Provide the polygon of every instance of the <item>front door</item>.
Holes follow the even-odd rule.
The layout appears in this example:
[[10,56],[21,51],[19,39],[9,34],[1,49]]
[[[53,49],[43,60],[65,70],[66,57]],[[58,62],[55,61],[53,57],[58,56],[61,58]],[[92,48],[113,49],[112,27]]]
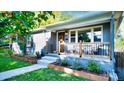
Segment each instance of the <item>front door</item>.
[[64,52],[64,38],[65,32],[59,32],[58,35],[58,40],[59,44],[58,42],[59,46],[59,52],[62,53]]

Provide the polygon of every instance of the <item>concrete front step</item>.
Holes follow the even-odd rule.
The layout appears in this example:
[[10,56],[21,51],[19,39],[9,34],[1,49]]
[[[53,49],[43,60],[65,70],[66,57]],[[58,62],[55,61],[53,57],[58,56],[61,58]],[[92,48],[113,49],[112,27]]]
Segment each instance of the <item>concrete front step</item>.
[[53,53],[48,53],[46,56],[54,57],[59,58],[59,62],[60,60],[64,60],[67,56],[68,55],[64,54],[59,55],[56,53],[57,54]]
[[58,61],[60,59],[58,57],[46,56],[41,58],[44,60],[44,59],[47,60],[54,61]]
[[38,60],[37,63],[39,64],[43,64],[48,65],[50,63],[59,62],[60,60],[59,56],[56,54],[48,53],[50,54],[45,55],[47,56],[42,57],[42,59]]
[[54,61],[47,60],[45,59],[40,59],[42,60],[38,60],[37,63],[39,64],[43,64],[48,65],[50,63],[56,62]]

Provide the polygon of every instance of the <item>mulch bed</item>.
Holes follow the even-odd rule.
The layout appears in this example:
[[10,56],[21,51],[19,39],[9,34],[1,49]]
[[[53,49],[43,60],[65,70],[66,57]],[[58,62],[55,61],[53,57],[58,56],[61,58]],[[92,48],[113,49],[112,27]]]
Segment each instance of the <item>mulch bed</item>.
[[20,56],[12,55],[11,57],[18,60],[29,62],[35,64],[37,63],[37,59],[35,57],[25,56]]
[[59,63],[55,62],[56,63],[52,63],[48,65],[48,68],[60,71],[70,74],[74,74],[72,75],[83,77],[91,80],[100,81],[108,81],[109,79],[108,75],[105,73],[101,73],[99,74],[95,73],[82,69],[78,70],[74,70],[69,68],[71,66],[68,66],[64,67],[66,66],[61,66]]

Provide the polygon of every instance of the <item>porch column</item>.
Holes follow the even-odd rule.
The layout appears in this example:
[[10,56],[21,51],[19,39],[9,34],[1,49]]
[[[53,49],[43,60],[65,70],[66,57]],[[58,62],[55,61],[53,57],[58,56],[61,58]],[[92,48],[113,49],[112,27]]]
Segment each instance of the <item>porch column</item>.
[[56,32],[56,51],[58,52],[59,51],[58,46],[59,46],[58,43],[59,45],[58,40],[58,32]]
[[70,31],[69,32],[69,42],[70,44],[71,40],[70,37],[71,39]]
[[77,44],[78,42],[78,31],[76,29],[75,34],[75,38]]
[[94,32],[92,27],[91,32],[91,42],[94,42]]
[[110,37],[111,43],[111,59],[114,64],[114,12],[112,12],[111,23],[111,35],[110,33],[111,37],[110,35],[111,39]]
[[82,41],[80,39],[79,46],[79,56],[82,57]]

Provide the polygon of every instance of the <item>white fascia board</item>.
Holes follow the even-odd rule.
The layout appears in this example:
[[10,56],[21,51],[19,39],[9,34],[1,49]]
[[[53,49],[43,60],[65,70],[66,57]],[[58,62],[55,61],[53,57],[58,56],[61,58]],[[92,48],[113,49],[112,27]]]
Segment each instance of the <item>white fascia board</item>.
[[53,29],[53,31],[65,29],[73,28],[86,26],[98,24],[108,22],[110,22],[111,17],[106,17],[108,18],[102,18],[94,20],[90,20],[90,21],[83,22],[72,24],[61,26],[56,27],[52,28],[46,28],[47,30],[52,31]]

